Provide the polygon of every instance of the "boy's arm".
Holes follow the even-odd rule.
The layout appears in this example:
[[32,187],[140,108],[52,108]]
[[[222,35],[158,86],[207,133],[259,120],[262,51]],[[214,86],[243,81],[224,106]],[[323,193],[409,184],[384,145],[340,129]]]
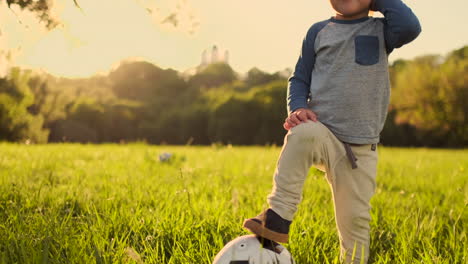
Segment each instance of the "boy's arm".
[[373,0],[370,10],[379,11],[384,15],[385,31],[384,33],[387,53],[391,53],[393,49],[398,48],[414,40],[418,36],[421,31],[421,27],[418,19],[409,7],[404,4],[401,0]]
[[293,112],[297,109],[302,108],[308,108],[307,101],[309,96],[311,77],[312,70],[315,62],[315,53],[314,48],[315,36],[312,36],[312,27],[307,33],[303,40],[302,46],[301,53],[296,64],[295,69],[292,75],[288,78],[287,101],[287,107],[288,115]]

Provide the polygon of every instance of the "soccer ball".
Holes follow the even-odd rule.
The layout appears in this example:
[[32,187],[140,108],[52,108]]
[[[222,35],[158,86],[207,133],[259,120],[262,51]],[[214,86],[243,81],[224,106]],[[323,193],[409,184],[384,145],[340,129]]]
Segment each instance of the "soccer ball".
[[162,162],[168,162],[173,155],[172,153],[165,152],[159,155],[159,161]]
[[280,244],[273,245],[267,246],[269,245],[262,246],[261,239],[254,235],[244,235],[233,240],[226,244],[224,248],[216,255],[213,264],[296,264],[288,250]]

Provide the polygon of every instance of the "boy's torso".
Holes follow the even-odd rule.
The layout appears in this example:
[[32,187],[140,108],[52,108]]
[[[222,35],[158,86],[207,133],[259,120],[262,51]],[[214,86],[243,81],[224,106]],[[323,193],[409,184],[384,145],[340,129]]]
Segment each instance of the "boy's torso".
[[350,22],[331,19],[313,25],[318,29],[315,39],[314,46],[316,57],[310,85],[311,100],[307,104],[317,114],[320,121],[325,124],[341,141],[358,144],[379,143],[379,134],[383,127],[387,113],[390,94],[390,86],[388,74],[388,63],[383,31],[383,23],[380,19],[372,18],[366,18]]

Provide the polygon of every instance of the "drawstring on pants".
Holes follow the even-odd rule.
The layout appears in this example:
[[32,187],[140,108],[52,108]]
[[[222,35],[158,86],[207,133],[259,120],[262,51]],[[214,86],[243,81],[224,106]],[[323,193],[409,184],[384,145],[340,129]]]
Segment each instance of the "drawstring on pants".
[[356,162],[357,160],[357,159],[352,151],[351,147],[350,147],[349,143],[343,142],[345,147],[346,153],[346,154],[348,158],[351,163],[352,169],[354,169],[358,167]]

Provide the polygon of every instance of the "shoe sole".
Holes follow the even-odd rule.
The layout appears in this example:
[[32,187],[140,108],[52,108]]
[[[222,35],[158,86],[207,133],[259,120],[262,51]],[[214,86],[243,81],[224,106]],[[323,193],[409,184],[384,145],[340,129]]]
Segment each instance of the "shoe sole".
[[279,233],[274,231],[269,230],[260,223],[256,221],[251,219],[248,219],[244,221],[243,226],[245,228],[257,235],[276,242],[281,243],[288,243],[288,234]]

